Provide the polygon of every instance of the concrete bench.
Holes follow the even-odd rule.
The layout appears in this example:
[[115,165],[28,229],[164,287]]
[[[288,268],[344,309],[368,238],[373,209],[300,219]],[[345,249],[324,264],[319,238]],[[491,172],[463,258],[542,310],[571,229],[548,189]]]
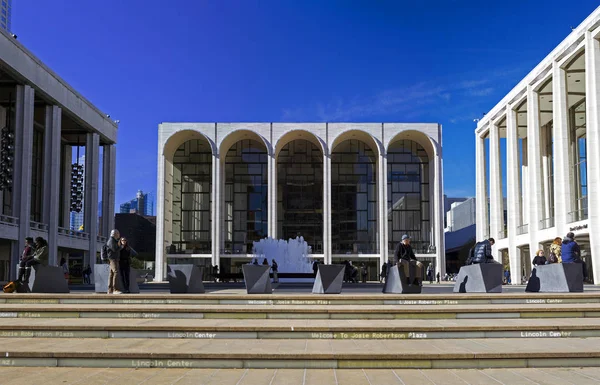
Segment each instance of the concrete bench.
[[272,294],[272,289],[269,271],[271,266],[267,265],[260,265],[246,264],[242,266],[245,285],[246,286],[247,294]]
[[396,265],[392,266],[388,269],[387,274],[382,292],[388,294],[419,294],[422,290],[422,275],[418,274],[417,270],[416,261],[412,261],[400,260]]
[[174,294],[179,293],[205,293],[202,279],[203,275],[203,269],[193,264],[169,264],[167,267],[167,276],[169,284],[170,293]]
[[463,293],[502,293],[503,273],[503,265],[499,263],[486,263],[484,264],[475,264],[461,267],[455,283],[453,291]]
[[317,274],[314,283],[312,293],[319,294],[340,294],[342,290],[345,267],[344,265],[329,265],[319,264]]
[[27,287],[27,291],[34,293],[69,293],[68,281],[65,278],[62,267],[52,266],[47,266],[39,264],[32,267]]
[[525,290],[527,292],[584,292],[583,279],[583,266],[579,263],[555,263],[553,264],[543,265],[537,266],[533,269]]
[[[95,264],[94,269],[94,275],[95,293],[107,293],[108,289],[108,281],[110,268],[109,264]],[[129,289],[130,293],[140,293],[139,287],[137,283],[137,270],[130,268],[130,285]],[[118,276],[116,283],[116,289],[122,292],[124,291],[124,285],[119,271]]]

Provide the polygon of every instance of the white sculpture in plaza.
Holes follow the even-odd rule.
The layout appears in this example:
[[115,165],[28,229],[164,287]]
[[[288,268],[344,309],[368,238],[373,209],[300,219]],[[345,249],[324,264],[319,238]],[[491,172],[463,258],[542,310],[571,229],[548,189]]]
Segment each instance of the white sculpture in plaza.
[[287,240],[268,238],[262,239],[257,242],[253,242],[253,258],[257,258],[260,265],[266,257],[268,262],[271,266],[273,258],[277,263],[279,272],[292,273],[312,273],[312,261],[310,258],[311,248],[302,236],[292,239]]

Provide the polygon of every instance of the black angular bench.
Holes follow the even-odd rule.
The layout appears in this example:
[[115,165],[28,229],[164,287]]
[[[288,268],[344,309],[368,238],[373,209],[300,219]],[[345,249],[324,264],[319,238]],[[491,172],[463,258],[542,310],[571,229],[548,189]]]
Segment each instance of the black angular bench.
[[262,265],[244,264],[242,268],[247,294],[272,294],[272,289],[269,271],[271,266],[267,265]]
[[583,267],[581,263],[555,263],[553,264],[543,265],[537,266],[533,269],[525,290],[527,292],[584,292],[583,279]]
[[69,293],[68,281],[65,277],[62,267],[41,265],[43,264],[39,264],[32,266],[26,290],[33,293]]
[[483,264],[476,264],[464,266],[461,267],[454,286],[453,292],[466,293],[502,293],[503,273],[503,265],[499,263],[485,263]]
[[[417,277],[417,270],[416,261],[412,261],[400,260],[396,265],[392,266],[388,269],[387,274],[382,292],[388,294],[419,294],[422,290],[422,278]],[[407,277],[406,271],[409,272]]]
[[[95,264],[94,269],[94,275],[95,293],[107,293],[108,289],[108,281],[110,268],[110,264]],[[130,277],[129,293],[140,293],[139,287],[137,283],[137,270],[130,268]],[[123,292],[124,288],[120,271],[119,270],[118,275],[116,282],[116,290]]]
[[183,293],[205,293],[205,291],[202,279],[203,275],[203,269],[193,264],[169,264],[167,267],[167,276],[169,284],[170,293],[174,294]]
[[312,293],[317,294],[340,294],[342,290],[345,267],[344,265],[329,265],[319,264],[317,273],[313,287]]

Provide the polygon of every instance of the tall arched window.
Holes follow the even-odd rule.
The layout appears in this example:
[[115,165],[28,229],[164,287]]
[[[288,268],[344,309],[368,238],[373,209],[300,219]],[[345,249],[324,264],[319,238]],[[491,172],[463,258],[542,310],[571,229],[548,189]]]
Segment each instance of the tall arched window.
[[337,145],[332,153],[331,162],[331,212],[332,252],[338,254],[378,253],[377,205],[376,156],[372,149],[366,144],[359,140],[346,140]]
[[411,243],[415,253],[429,253],[435,250],[431,246],[430,195],[429,172],[429,161],[427,153],[422,146],[412,140],[399,140],[392,143],[388,149],[387,158],[388,199],[387,206],[388,234],[388,249],[392,252],[400,241],[403,234],[408,234],[411,238]]
[[228,150],[225,160],[225,188],[224,192],[225,238],[225,253],[240,254],[252,253],[253,242],[268,236],[268,175],[267,150],[264,144],[255,140],[241,140],[236,143]]
[[178,251],[186,253],[203,254],[211,254],[211,199],[212,171],[212,152],[209,143],[205,140],[194,139],[184,142],[175,152],[173,160],[173,218],[172,222],[173,242]]
[[277,157],[278,203],[278,237],[286,240],[301,235],[312,249],[312,253],[323,254],[323,155],[321,149],[316,145],[307,140],[299,139],[290,142],[283,147]]

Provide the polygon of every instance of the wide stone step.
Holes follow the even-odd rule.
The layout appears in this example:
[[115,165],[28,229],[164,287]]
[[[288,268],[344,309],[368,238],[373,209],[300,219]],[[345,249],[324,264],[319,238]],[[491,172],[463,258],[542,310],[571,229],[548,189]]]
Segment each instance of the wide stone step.
[[62,339],[58,338],[40,339],[0,338],[0,344],[4,352],[0,366],[33,366],[179,368],[389,368],[511,368],[568,366],[573,367],[597,366],[600,358],[600,338],[571,338],[567,344],[559,339],[535,339],[525,338],[516,343],[514,339],[414,340],[246,340],[191,340],[183,343],[179,340],[135,339]]
[[563,338],[600,337],[600,318],[557,319],[541,324],[537,319],[474,319],[454,320],[448,319],[428,320],[273,320],[234,319],[225,321],[216,319],[152,319],[148,320],[132,319],[115,319],[108,323],[103,319],[45,319],[31,319],[24,323],[19,319],[4,319],[0,326],[0,337],[7,338],[152,338],[175,339],[352,339],[356,340],[373,339],[458,339],[481,338]]
[[75,384],[132,384],[155,385],[173,384],[182,385],[211,384],[262,385],[288,385],[292,384],[313,385],[424,385],[507,384],[513,385],[558,384],[597,385],[600,381],[600,368],[550,368],[536,369],[532,368],[496,369],[308,369],[174,369],[166,370],[162,368],[136,369],[130,368],[37,368],[0,368],[0,378],[4,379],[3,385],[39,384],[37,383],[66,385]]
[[146,304],[179,305],[266,305],[278,306],[299,305],[309,306],[320,305],[414,305],[422,306],[447,305],[498,304],[552,304],[575,303],[600,303],[600,291],[585,293],[517,293],[487,294],[483,293],[461,294],[431,294],[405,295],[373,293],[332,295],[304,294],[284,294],[262,295],[230,294],[207,293],[203,294],[140,294],[136,295],[76,294],[0,294],[0,304]]
[[283,305],[279,306],[265,305],[173,305],[169,306],[157,305],[131,304],[0,304],[0,318],[167,318],[262,319],[396,319],[511,318],[589,318],[600,317],[600,304],[533,304],[521,305],[517,304],[445,305],[426,306],[410,305],[391,306],[387,305],[340,305],[336,306],[322,305]]

